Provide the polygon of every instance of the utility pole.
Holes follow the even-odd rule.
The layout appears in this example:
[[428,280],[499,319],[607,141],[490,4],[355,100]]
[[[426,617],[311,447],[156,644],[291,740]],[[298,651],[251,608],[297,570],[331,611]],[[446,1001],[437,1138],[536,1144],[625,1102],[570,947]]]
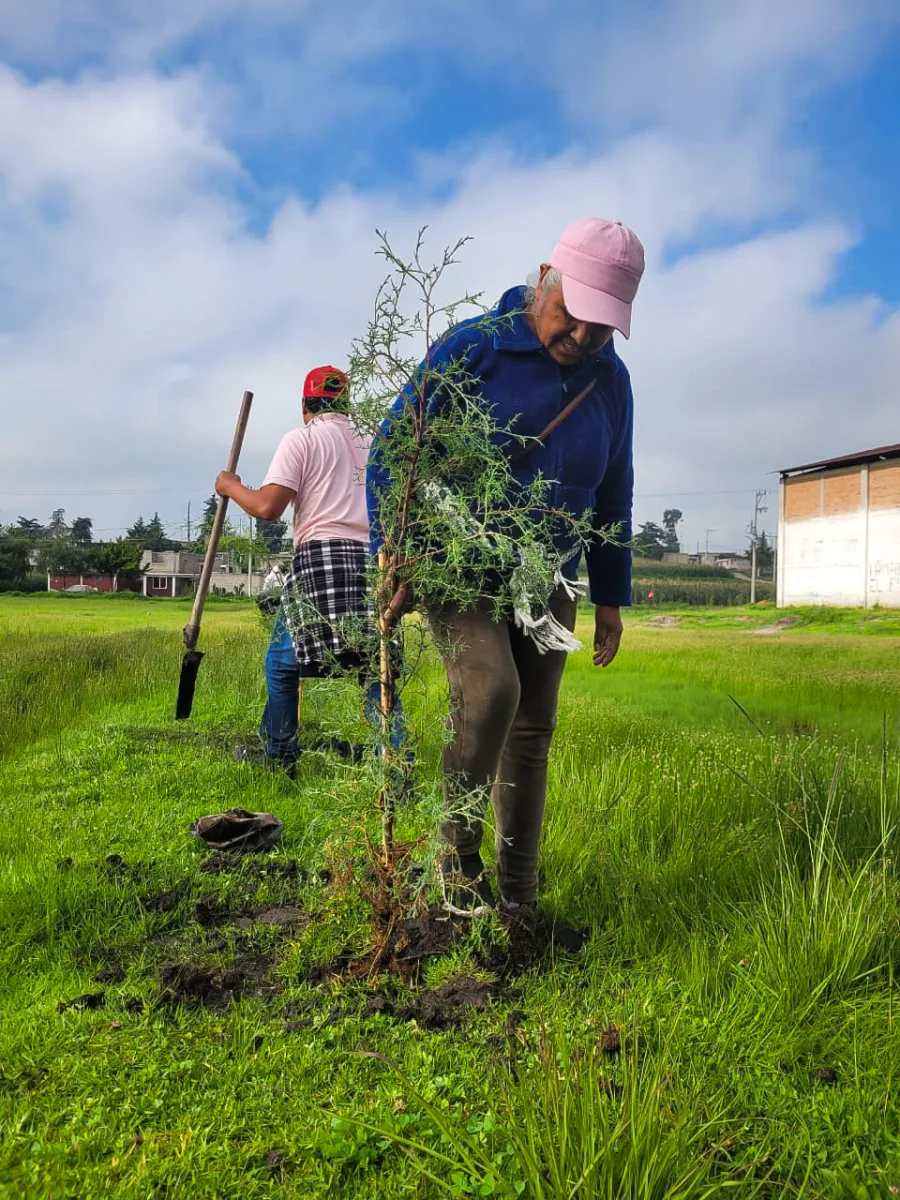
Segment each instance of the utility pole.
[[705,551],[708,555],[709,551],[709,535],[717,530],[713,529],[706,529]]
[[757,564],[758,528],[758,519],[760,514],[768,511],[768,507],[761,503],[766,494],[766,490],[756,490],[754,505],[753,518],[748,530],[751,541],[751,581],[750,604],[756,604]]
[[189,499],[187,507],[187,542],[190,543],[191,541],[191,503]]

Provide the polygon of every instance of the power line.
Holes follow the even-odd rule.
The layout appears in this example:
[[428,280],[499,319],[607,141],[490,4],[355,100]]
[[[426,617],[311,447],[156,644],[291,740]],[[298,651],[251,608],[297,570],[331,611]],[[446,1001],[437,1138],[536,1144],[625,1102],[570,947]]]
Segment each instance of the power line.
[[662,499],[678,497],[696,497],[726,495],[748,495],[753,493],[753,488],[716,490],[685,492],[679,492],[671,491],[663,493],[642,493],[634,495],[633,499]]
[[[20,497],[61,497],[115,495],[159,495],[184,494],[183,489],[170,489],[148,488],[146,489],[112,489],[81,491],[75,491],[58,489],[50,491],[16,491],[6,490],[0,491],[0,495]],[[199,489],[195,494],[200,495]]]
[[[68,491],[64,490],[44,491],[18,491],[0,490],[0,496],[31,497],[49,497],[143,495],[170,495],[177,494],[184,495],[184,489],[151,489],[112,489],[89,491]],[[754,492],[753,488],[709,490],[699,491],[669,491],[662,493],[636,493],[633,499],[660,499],[680,497],[697,497],[727,495],[748,495]],[[193,496],[201,496],[201,489],[193,489],[189,494]]]

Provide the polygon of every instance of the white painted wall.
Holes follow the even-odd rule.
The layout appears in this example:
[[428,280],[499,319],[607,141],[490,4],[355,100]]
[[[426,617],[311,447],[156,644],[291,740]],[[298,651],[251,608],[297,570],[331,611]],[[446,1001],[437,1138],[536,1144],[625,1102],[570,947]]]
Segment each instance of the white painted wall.
[[900,607],[900,512],[899,508],[787,521],[780,519],[777,603],[782,606],[799,605],[828,605],[854,607]]
[[900,607],[900,508],[896,509],[876,510],[869,512],[868,539],[868,605],[873,606],[877,604],[886,607]]

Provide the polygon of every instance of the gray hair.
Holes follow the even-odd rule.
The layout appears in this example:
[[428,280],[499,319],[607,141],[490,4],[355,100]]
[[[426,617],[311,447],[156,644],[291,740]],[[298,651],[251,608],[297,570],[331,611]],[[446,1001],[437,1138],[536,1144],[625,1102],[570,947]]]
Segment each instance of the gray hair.
[[[540,281],[540,267],[527,274],[526,282],[525,303],[530,306],[534,301],[537,287]],[[543,278],[543,290],[550,291],[562,284],[562,276],[560,270],[551,266]]]

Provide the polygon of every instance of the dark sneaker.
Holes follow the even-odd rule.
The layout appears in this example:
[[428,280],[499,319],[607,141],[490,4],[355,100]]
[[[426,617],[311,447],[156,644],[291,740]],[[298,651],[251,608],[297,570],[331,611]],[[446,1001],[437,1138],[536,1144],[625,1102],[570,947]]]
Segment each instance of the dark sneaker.
[[451,852],[442,858],[439,865],[439,875],[444,909],[453,915],[471,917],[482,915],[495,905],[495,898],[485,874],[480,854],[461,856]]
[[294,779],[296,770],[296,759],[280,759],[267,756],[261,746],[238,745],[233,752],[234,760],[241,764],[265,767],[272,770],[283,769],[290,779]]
[[497,914],[513,940],[518,936],[572,953],[580,952],[588,939],[589,931],[579,931],[540,909],[536,903],[514,903],[501,897],[496,908]]
[[314,749],[331,752],[355,764],[362,763],[366,747],[360,744],[352,743],[348,740],[337,738],[327,738],[315,744]]

